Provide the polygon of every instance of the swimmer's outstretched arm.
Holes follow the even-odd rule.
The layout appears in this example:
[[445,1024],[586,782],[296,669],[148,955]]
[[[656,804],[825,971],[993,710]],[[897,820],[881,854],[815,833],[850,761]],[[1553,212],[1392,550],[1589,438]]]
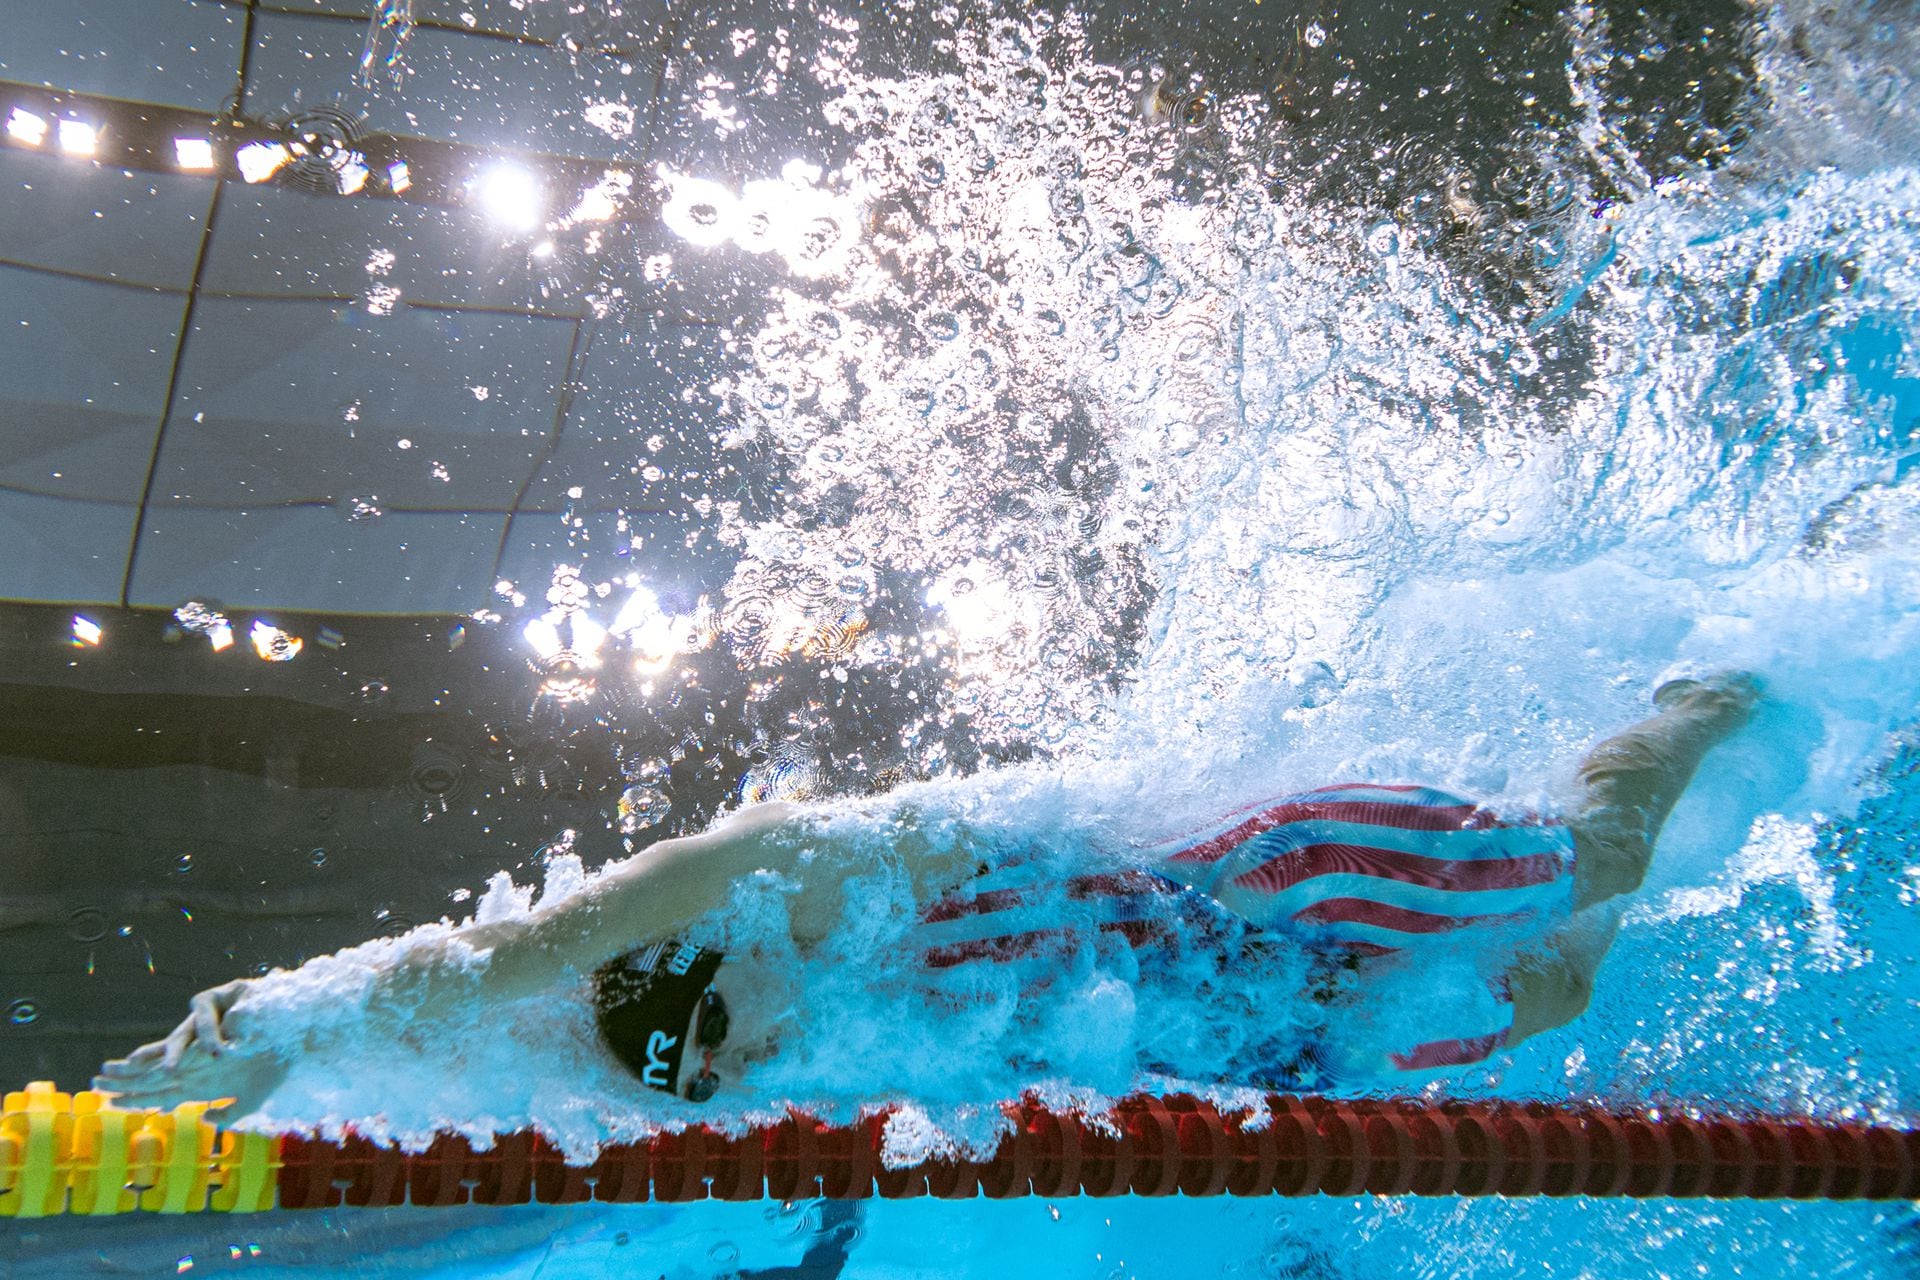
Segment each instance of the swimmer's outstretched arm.
[[[844,909],[840,880],[848,868],[841,849],[809,810],[783,802],[753,806],[720,822],[703,834],[662,841],[604,872],[584,892],[521,919],[466,926],[440,942],[417,950],[403,971],[384,983],[394,998],[410,991],[433,1004],[444,998],[513,998],[538,992],[571,975],[582,974],[644,942],[669,936],[724,905],[737,882],[765,871],[781,876],[793,887],[784,900],[793,937],[804,946],[829,936]],[[963,825],[942,821],[937,838],[911,805],[893,810],[888,843],[912,879],[917,896],[925,900],[963,880],[979,861],[978,843]],[[489,953],[477,991],[462,992],[460,982],[434,982],[431,972],[459,946]]]
[[[468,925],[408,948],[377,977],[368,999],[369,1014],[415,1028],[469,1004],[536,994],[648,941],[671,935],[725,904],[736,882],[764,871],[781,875],[794,887],[785,902],[795,940],[806,945],[827,937],[844,910],[840,882],[848,861],[809,809],[771,802],[731,815],[700,835],[662,841],[602,873],[586,891],[520,919]],[[103,1065],[94,1085],[117,1094],[127,1106],[160,1106],[186,1099],[239,1098],[229,1120],[252,1112],[286,1072],[282,1051],[248,1032],[250,979],[242,979],[195,996],[188,1017],[166,1038]],[[962,823],[925,821],[912,806],[901,806],[887,816],[889,844],[925,901],[966,878],[979,861],[979,841]]]

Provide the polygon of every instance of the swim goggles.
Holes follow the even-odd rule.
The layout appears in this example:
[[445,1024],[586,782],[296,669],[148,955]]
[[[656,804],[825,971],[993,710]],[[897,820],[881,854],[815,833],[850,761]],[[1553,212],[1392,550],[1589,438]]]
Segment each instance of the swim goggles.
[[701,1071],[688,1082],[685,1097],[691,1102],[702,1103],[710,1099],[719,1088],[719,1077],[711,1070],[714,1053],[724,1044],[729,1030],[730,1021],[726,1003],[717,991],[709,985],[698,1006],[693,1042],[703,1053]]

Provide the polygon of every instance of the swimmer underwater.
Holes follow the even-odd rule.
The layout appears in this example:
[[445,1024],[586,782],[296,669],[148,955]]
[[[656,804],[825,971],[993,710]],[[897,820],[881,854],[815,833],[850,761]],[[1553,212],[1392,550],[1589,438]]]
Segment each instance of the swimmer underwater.
[[[1293,1034],[1234,1064],[1228,1084],[1300,1090],[1362,1080],[1377,1089],[1474,1062],[1580,1016],[1620,920],[1619,898],[1642,884],[1661,827],[1709,749],[1747,723],[1761,686],[1744,672],[1664,683],[1653,695],[1656,715],[1595,746],[1578,765],[1578,794],[1565,820],[1504,821],[1482,807],[1430,788],[1353,783],[1270,800],[1181,839],[1065,867],[1030,850],[1011,852],[986,839],[930,840],[910,807],[896,811],[891,842],[921,913],[911,940],[927,970],[1015,961],[1044,969],[1077,945],[1131,946],[1146,974],[1158,947],[1215,948],[1223,980],[1281,947],[1309,957],[1303,1000],[1323,1006],[1367,1000],[1370,985],[1420,977],[1423,951],[1441,937],[1490,939],[1489,998],[1435,1037],[1386,1053]],[[697,836],[664,840],[607,869],[584,890],[518,918],[467,924],[404,952],[379,975],[372,998],[417,1021],[470,1001],[501,1001],[571,988],[591,997],[601,1044],[643,1087],[704,1103],[778,1050],[780,1007],[752,960],[687,940],[699,921],[725,908],[738,882],[769,870],[784,878],[790,932],[802,953],[830,938],[844,915],[844,873],[806,807],[770,802],[734,814]],[[248,978],[198,994],[186,1019],[166,1038],[103,1065],[93,1085],[132,1108],[229,1097],[228,1122],[257,1110],[289,1068],[248,1033]],[[1065,922],[1035,895],[1040,886],[1074,909]]]

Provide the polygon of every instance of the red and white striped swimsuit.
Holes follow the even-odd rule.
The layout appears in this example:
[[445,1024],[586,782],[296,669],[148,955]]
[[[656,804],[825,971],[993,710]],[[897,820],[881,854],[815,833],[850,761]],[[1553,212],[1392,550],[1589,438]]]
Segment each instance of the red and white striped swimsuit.
[[[1040,858],[989,869],[927,910],[913,938],[925,964],[938,970],[971,960],[1035,959],[1092,931],[1120,935],[1141,952],[1168,942],[1199,899],[1263,933],[1291,937],[1315,953],[1348,957],[1420,953],[1472,929],[1512,925],[1566,913],[1572,904],[1573,840],[1565,825],[1548,819],[1505,820],[1462,798],[1427,787],[1345,784],[1270,800],[1183,836],[1136,849],[1154,868],[1072,876],[1063,882]],[[1414,1071],[1479,1062],[1503,1043],[1511,1011],[1500,1026],[1467,1026],[1390,1055],[1393,1067]]]

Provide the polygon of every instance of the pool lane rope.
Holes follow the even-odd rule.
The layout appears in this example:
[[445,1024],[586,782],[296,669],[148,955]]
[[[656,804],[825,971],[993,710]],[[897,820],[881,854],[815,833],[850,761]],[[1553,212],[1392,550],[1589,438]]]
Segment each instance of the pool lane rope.
[[1168,1195],[1330,1195],[1690,1197],[1819,1200],[1920,1198],[1920,1132],[1887,1126],[1554,1107],[1538,1104],[1387,1101],[1274,1096],[1263,1123],[1188,1096],[1133,1097],[1103,1117],[1085,1117],[1019,1102],[1006,1108],[1013,1128],[990,1159],[932,1161],[891,1169],[881,1162],[887,1112],[834,1126],[797,1113],[734,1138],[699,1127],[605,1148],[591,1164],[576,1165],[535,1132],[504,1134],[486,1151],[447,1133],[416,1154],[350,1134],[339,1141],[235,1131],[206,1120],[207,1103],[184,1103],[168,1111],[120,1110],[99,1092],[65,1093],[42,1081],[6,1095],[0,1118],[0,1217],[265,1211],[271,1209],[759,1199]]

